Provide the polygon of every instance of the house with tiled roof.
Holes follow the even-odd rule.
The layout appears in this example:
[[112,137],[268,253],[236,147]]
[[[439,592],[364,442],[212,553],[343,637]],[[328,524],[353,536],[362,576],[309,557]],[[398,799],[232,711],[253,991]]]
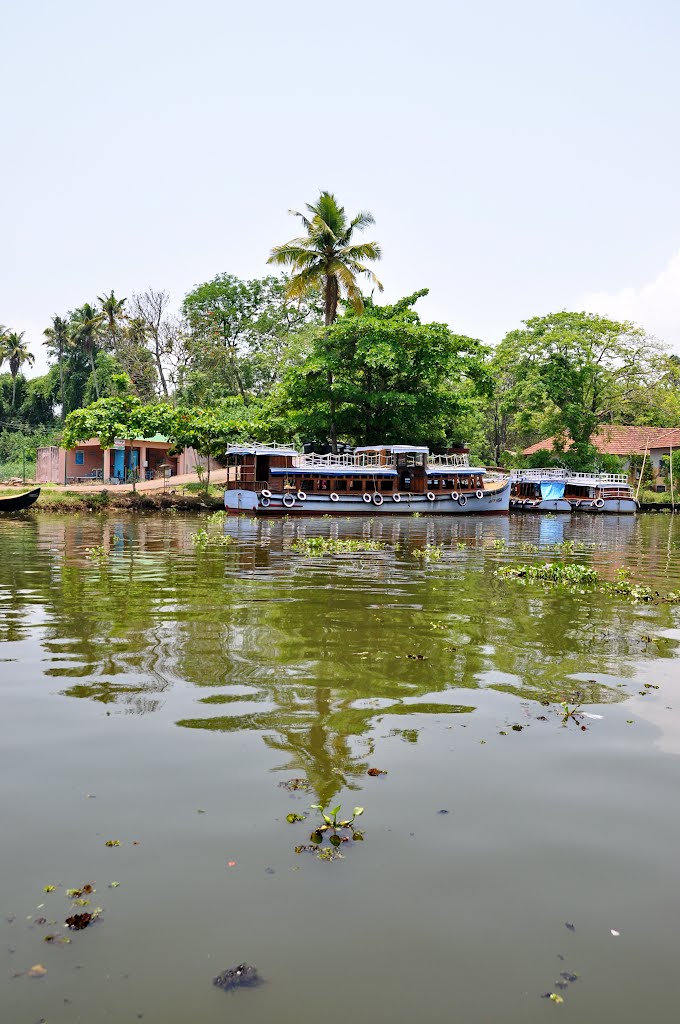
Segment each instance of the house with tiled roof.
[[[640,426],[603,425],[591,439],[593,446],[603,454],[618,456],[623,462],[623,470],[631,472],[632,456],[643,456],[651,467],[657,490],[665,490],[666,479],[662,471],[662,459],[680,449],[680,428],[667,428]],[[553,451],[555,437],[549,437],[530,446],[523,450],[522,454],[528,456],[542,450]],[[641,459],[635,459],[636,467],[633,476],[639,476]]]

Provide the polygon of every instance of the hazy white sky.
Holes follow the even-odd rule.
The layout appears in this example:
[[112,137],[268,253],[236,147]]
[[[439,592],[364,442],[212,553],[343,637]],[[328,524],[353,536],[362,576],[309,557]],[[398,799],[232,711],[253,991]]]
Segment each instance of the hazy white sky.
[[0,322],[23,331],[37,355],[51,314],[64,312],[112,288],[122,297],[151,286],[168,290],[177,304],[191,286],[224,270],[246,278],[265,274],[268,250],[297,232],[288,208],[300,208],[324,187],[334,191],[350,212],[372,210],[385,256],[378,270],[390,301],[426,285],[431,295],[419,305],[423,316],[446,321],[457,331],[495,342],[525,317],[561,308],[587,308],[636,319],[680,350],[680,211],[678,200],[680,65],[680,5],[669,0],[573,0],[568,4],[539,0],[364,1],[333,5],[306,1],[184,0],[0,0],[2,54],[0,196]]

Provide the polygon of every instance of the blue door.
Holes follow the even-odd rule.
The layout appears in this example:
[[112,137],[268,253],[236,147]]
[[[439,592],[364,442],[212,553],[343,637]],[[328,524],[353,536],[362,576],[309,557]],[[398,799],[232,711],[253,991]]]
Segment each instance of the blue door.
[[125,477],[125,452],[122,450],[114,450],[114,463],[113,474],[116,479],[123,481]]

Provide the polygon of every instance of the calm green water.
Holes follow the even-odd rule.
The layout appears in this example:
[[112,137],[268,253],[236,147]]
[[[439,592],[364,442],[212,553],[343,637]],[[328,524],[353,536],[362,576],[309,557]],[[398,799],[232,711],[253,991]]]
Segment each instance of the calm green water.
[[[568,554],[610,573],[623,563],[663,591],[680,587],[680,528],[669,516],[372,521],[229,522],[234,546],[198,552],[191,546],[194,518],[90,516],[0,520],[0,1018],[4,1024],[185,1023],[380,1020],[408,1024],[419,1016],[468,1024],[532,1024],[565,1013],[582,1024],[673,1020],[677,1016],[680,856],[679,607],[639,607],[609,597],[499,583],[492,573],[502,563],[556,556],[550,546],[570,540],[589,546],[585,554]],[[364,806],[365,842],[343,845],[344,859],[328,863],[293,847],[308,840],[312,821],[289,825],[285,815],[307,810],[315,801]],[[290,552],[291,540],[301,535],[373,536],[391,545],[384,553],[308,560]],[[64,889],[95,882],[103,919],[83,932],[65,932],[62,921],[72,911]],[[256,964],[267,983],[228,994],[211,985],[213,975],[244,960]],[[555,702],[579,690],[590,718],[562,725]],[[446,546],[443,561],[421,567],[409,550],[429,542]],[[279,783],[304,775],[314,792],[291,794]],[[103,564],[88,559],[86,549],[98,544],[111,552]],[[564,989],[554,987],[562,970],[580,976]],[[45,943],[45,934],[69,935],[71,944]],[[35,963],[48,969],[41,979],[25,975]],[[563,1007],[540,997],[548,991],[563,995]],[[369,766],[388,771],[381,779],[367,776]]]

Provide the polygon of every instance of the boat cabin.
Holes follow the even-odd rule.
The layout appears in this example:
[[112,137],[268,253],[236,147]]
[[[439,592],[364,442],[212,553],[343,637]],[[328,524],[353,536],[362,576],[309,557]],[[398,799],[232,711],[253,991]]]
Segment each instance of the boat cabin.
[[243,490],[319,494],[379,494],[387,496],[397,493],[426,494],[474,493],[484,487],[484,469],[469,467],[467,454],[461,451],[432,456],[426,446],[390,445],[358,447],[352,453],[339,455],[301,454],[287,445],[232,445],[226,452],[228,468],[227,490]]

